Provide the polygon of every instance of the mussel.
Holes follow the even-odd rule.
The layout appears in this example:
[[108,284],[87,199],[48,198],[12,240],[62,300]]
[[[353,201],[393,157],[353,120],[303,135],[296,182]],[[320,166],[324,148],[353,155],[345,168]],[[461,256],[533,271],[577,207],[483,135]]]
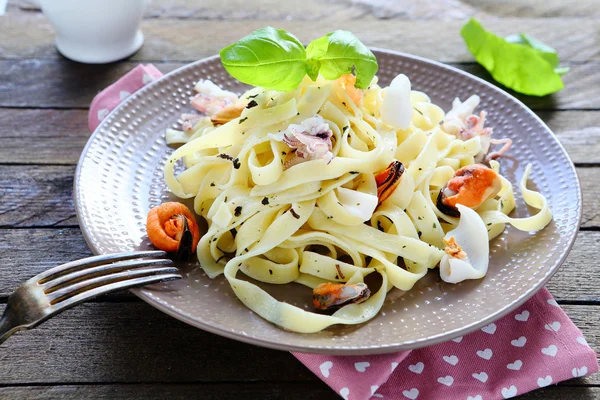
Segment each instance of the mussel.
[[441,189],[437,198],[437,206],[440,211],[447,215],[459,218],[460,214],[456,207],[458,203],[470,208],[476,208],[487,200],[497,195],[502,187],[501,179],[495,171],[480,164],[474,164],[458,169],[451,180]]
[[389,198],[396,188],[400,182],[400,179],[405,169],[402,163],[396,160],[389,164],[389,165],[386,169],[375,176],[377,186],[378,204],[379,205]]
[[366,284],[363,283],[351,284],[331,283],[327,282],[316,286],[313,290],[313,303],[314,307],[320,310],[327,310],[339,308],[348,304],[356,304],[364,302],[369,298],[371,293]]

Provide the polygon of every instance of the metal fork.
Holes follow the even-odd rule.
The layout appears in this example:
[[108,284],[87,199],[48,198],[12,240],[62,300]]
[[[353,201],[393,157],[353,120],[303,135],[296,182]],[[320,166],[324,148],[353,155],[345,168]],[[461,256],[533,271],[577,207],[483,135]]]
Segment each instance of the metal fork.
[[48,270],[28,280],[12,293],[0,321],[0,344],[18,330],[31,329],[58,313],[99,295],[114,291],[182,278],[171,260],[167,259],[164,251],[142,251],[95,256],[71,262]]

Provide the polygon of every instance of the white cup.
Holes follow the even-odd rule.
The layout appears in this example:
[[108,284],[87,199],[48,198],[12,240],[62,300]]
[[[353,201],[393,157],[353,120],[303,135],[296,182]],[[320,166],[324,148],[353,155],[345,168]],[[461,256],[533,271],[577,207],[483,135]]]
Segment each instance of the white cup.
[[55,43],[58,51],[68,58],[83,63],[108,63],[125,58],[136,52],[142,46],[144,39],[139,27],[147,0],[34,0],[40,5],[43,12],[49,19],[56,31]]

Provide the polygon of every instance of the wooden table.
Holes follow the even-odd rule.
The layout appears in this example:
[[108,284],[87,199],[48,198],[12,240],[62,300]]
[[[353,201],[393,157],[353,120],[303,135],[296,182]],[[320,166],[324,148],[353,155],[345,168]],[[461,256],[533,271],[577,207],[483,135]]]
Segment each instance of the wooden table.
[[[398,50],[449,63],[486,79],[490,76],[473,62],[458,33],[470,14],[479,17],[489,29],[503,35],[525,31],[554,46],[571,71],[564,77],[566,88],[558,94],[541,98],[519,97],[551,127],[574,161],[583,187],[584,213],[582,229],[566,263],[547,286],[596,350],[600,345],[600,282],[598,268],[600,233],[600,8],[597,0],[562,1],[512,0],[459,1],[307,0],[290,2],[278,0],[205,0],[194,6],[187,0],[165,0],[148,8],[142,28],[147,39],[143,48],[128,60],[101,66],[77,64],[58,55],[53,45],[53,32],[46,18],[24,2],[10,1],[7,15],[0,18],[0,257],[0,311],[4,309],[8,294],[22,281],[52,266],[91,255],[77,226],[72,197],[72,182],[76,163],[89,134],[87,127],[87,107],[95,94],[137,64],[151,62],[164,73],[215,52],[254,29],[271,24],[292,31],[305,41],[335,29],[350,29],[368,45]],[[288,353],[250,346],[198,330],[157,311],[127,292],[103,297],[62,314],[35,330],[15,335],[0,347],[0,399],[53,398],[127,398],[336,399],[332,391]],[[600,398],[600,374],[572,380],[522,396],[529,399]]]

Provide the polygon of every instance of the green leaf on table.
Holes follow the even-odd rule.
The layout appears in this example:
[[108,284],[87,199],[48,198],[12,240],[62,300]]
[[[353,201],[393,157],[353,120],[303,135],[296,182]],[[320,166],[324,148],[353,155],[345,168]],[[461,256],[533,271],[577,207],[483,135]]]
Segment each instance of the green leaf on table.
[[512,36],[507,40],[485,30],[478,21],[472,18],[461,28],[461,34],[466,43],[469,50],[478,62],[491,74],[494,79],[505,86],[523,94],[537,96],[543,96],[560,90],[565,87],[559,75],[567,71],[558,67],[558,57],[554,49],[527,35],[521,35],[517,38]]
[[250,85],[262,87],[269,90],[276,90],[287,91],[295,89],[300,83],[306,74],[306,51],[302,43],[293,35],[281,29],[266,27],[255,31],[233,44],[222,49],[220,55],[223,66],[233,77],[242,82]]
[[367,88],[378,70],[378,64],[375,56],[358,38],[348,31],[338,30],[328,34],[311,42],[307,48],[307,73],[311,79],[315,80],[319,73],[325,78],[329,80],[338,79],[341,75],[352,73],[354,69],[356,77],[356,87],[362,89]]

